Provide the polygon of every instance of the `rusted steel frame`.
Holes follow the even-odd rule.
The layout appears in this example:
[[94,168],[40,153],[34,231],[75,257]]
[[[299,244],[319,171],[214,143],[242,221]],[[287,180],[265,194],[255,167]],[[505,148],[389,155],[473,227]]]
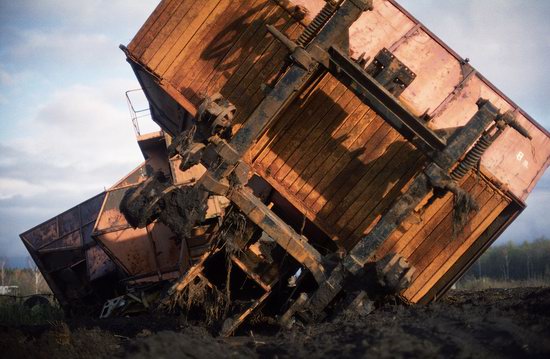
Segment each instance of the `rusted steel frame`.
[[84,224],[82,222],[82,216],[81,205],[79,205],[77,211],[78,209],[78,213],[79,227],[78,229],[80,238],[80,246],[82,247],[85,258],[86,258],[86,250],[90,247],[86,248],[85,247],[84,238],[82,229],[84,226]]
[[173,126],[169,127],[162,123],[157,121],[158,116],[162,118],[166,116],[156,103],[151,101],[151,90],[145,81],[149,81],[144,77],[150,77],[152,82],[161,89],[168,94],[171,99],[178,105],[180,113],[178,119],[183,122],[182,117],[190,116],[194,118],[197,114],[197,108],[170,83],[164,79],[160,77],[134,57],[125,46],[121,45],[118,47],[124,52],[127,57],[127,61],[131,66],[141,87],[150,103],[151,111],[151,115],[153,119],[161,128],[165,132],[175,137],[181,130],[181,123],[172,123]]
[[[30,242],[24,237],[28,234],[44,224],[44,222],[28,230],[19,236],[30,255],[32,259],[40,270],[47,283],[62,307],[66,310],[68,305],[70,304],[65,295],[65,293],[57,284],[51,274],[56,271],[47,271],[42,269],[46,268],[38,249],[34,249]],[[106,192],[102,192],[75,206],[81,208],[82,204],[93,200],[101,196],[105,196]],[[71,251],[76,251],[81,250],[83,255],[85,256],[85,248],[82,247],[78,248],[72,248]],[[75,208],[72,208],[56,216],[59,217],[73,210]],[[71,267],[71,264],[65,268]],[[48,243],[51,244],[53,240]]]
[[101,236],[102,235],[120,231],[123,230],[129,229],[133,229],[133,227],[131,225],[127,224],[125,225],[120,225],[107,228],[106,228],[102,230],[94,231],[92,234],[93,237]]
[[258,226],[280,246],[299,262],[303,264],[312,274],[318,283],[322,283],[326,279],[325,275],[325,271],[321,263],[322,258],[319,252],[314,248],[301,236],[275,214],[258,198],[248,189],[243,187],[236,188],[229,192],[228,197],[250,220]]
[[231,253],[230,257],[234,264],[236,265],[251,278],[260,286],[261,286],[264,291],[270,291],[271,287],[263,281],[259,275],[255,272],[247,267],[247,265],[239,258],[235,255]]
[[480,101],[478,103],[479,109],[466,125],[455,132],[453,136],[449,139],[448,144],[443,151],[436,153],[434,162],[430,163],[424,171],[418,174],[407,191],[397,199],[391,207],[370,232],[356,244],[333,271],[326,282],[313,294],[305,315],[310,319],[320,312],[332,301],[342,288],[347,277],[352,274],[357,274],[363,269],[365,264],[370,261],[378,248],[402,222],[432,190],[435,186],[449,179],[448,172],[481,135],[485,130],[499,115],[498,109],[488,101]]
[[[293,43],[275,30],[271,29],[272,33],[291,50],[296,61],[282,77],[262,102],[258,105],[243,127],[239,130],[226,148],[233,158],[228,160],[227,156],[222,156],[226,163],[217,167],[213,172],[208,171],[200,182],[208,181],[213,182],[222,180],[233,170],[232,165],[236,164],[254,142],[290,102],[296,98],[300,91],[314,76],[319,65],[311,59],[307,51]],[[250,192],[240,188],[235,188],[228,192],[228,198],[234,203],[257,225],[262,229],[293,257],[311,271],[317,282],[322,283],[325,279],[324,270],[321,264],[321,255],[290,227]],[[336,12],[310,44],[321,49],[327,49],[331,46],[337,44],[348,46],[347,37],[342,38],[342,34],[355,22],[362,12],[371,7],[371,0],[347,0]]]
[[378,113],[383,119],[428,156],[433,157],[436,151],[442,151],[445,147],[445,141],[432,131],[425,123],[415,116],[402,105],[397,98],[390,93],[383,87],[359,65],[344,54],[339,49],[332,47],[328,53],[329,58],[328,69],[334,76],[351,90],[365,103]]
[[245,320],[245,319],[265,302],[271,293],[271,291],[267,291],[259,298],[248,308],[243,312],[239,314],[236,318],[228,318],[224,324],[222,330],[220,334],[223,337],[228,337],[232,335]]
[[[291,57],[298,61],[292,64],[279,81],[254,111],[228,144],[221,143],[214,149],[221,161],[216,161],[207,166],[208,170],[198,182],[196,188],[202,190],[201,197],[206,200],[209,192],[225,194],[235,203],[259,226],[290,254],[311,271],[317,281],[322,282],[325,278],[320,262],[321,258],[318,252],[308,244],[258,199],[253,194],[238,188],[234,188],[230,191],[225,179],[234,171],[236,165],[256,140],[284,109],[318,73],[319,63],[312,60],[308,52],[288,40],[283,39],[283,35],[272,29],[272,33],[285,43],[292,52]],[[312,39],[308,47],[312,47],[326,50],[336,44],[346,48],[350,45],[347,36],[347,30],[359,17],[362,13],[372,7],[372,0],[346,0],[326,23],[317,36]]]
[[[69,304],[64,292],[61,289],[48,271],[42,270],[45,266],[38,252],[33,249],[30,244],[23,240],[23,244],[24,244],[31,257],[37,266],[41,271],[41,273],[52,291],[62,308],[66,309]],[[23,235],[19,236],[23,239]]]
[[[67,233],[66,234],[46,243],[40,247],[36,248],[36,252],[37,251],[43,252],[46,247],[76,232],[79,232],[81,240],[81,244],[75,247],[64,248],[60,248],[50,249],[54,251],[73,250],[82,247],[83,249],[87,249],[92,246],[88,244],[85,248],[84,243],[84,239],[82,233],[82,227],[83,227],[92,223],[95,223],[95,220],[93,220],[89,222],[81,225],[81,227],[79,224],[79,228]],[[81,219],[78,220],[81,222]],[[80,212],[79,215],[80,217]],[[58,232],[59,234],[59,229]]]

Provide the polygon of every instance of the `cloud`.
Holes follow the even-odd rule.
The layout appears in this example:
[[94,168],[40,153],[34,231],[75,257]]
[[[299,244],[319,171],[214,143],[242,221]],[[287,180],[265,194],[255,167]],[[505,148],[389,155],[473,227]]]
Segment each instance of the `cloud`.
[[134,81],[107,81],[97,86],[75,85],[55,92],[47,103],[40,106],[35,117],[22,125],[26,134],[10,141],[13,145],[32,153],[42,159],[54,161],[59,165],[68,165],[89,168],[105,161],[119,163],[135,159],[135,141],[129,116],[123,96],[125,89],[137,86]]
[[13,82],[13,77],[5,70],[0,65],[0,86],[2,86],[11,85]]
[[20,41],[10,49],[10,56],[12,56],[17,60],[23,60],[30,57],[34,60],[39,61],[46,59],[49,61],[58,61],[59,65],[63,66],[67,63],[78,61],[81,65],[88,65],[92,63],[98,63],[98,59],[107,60],[111,58],[102,55],[118,50],[111,40],[106,34],[98,33],[89,33],[75,32],[68,29],[57,29],[45,31],[40,29],[38,30],[28,30],[20,33]]
[[129,23],[135,23],[141,25],[161,0],[91,0],[85,1],[63,0],[20,0],[16,1],[0,1],[1,8],[0,21],[19,24],[21,18],[35,21],[24,25],[30,26],[54,23],[75,26],[86,26],[101,27],[108,23],[110,28],[119,24],[125,25]]

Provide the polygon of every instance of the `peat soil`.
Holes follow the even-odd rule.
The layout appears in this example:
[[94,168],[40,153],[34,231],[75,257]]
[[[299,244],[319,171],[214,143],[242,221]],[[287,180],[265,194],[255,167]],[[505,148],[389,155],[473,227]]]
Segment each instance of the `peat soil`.
[[39,326],[17,327],[0,327],[0,352],[4,358],[95,358],[99,357],[140,358],[261,358],[374,357],[389,358],[399,357],[516,358],[521,357],[550,358],[550,288],[516,288],[478,291],[452,291],[439,302],[424,306],[384,305],[369,316],[342,316],[325,323],[306,326],[296,325],[292,330],[276,330],[272,328],[252,327],[232,338],[215,338],[204,328],[190,325],[177,317],[142,316],[130,318],[94,319],[79,319]]

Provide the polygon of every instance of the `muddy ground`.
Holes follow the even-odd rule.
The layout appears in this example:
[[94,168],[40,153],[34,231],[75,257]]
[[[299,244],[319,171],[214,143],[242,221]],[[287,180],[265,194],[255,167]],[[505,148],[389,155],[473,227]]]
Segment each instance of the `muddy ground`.
[[0,352],[4,358],[88,358],[105,357],[136,358],[226,358],[230,357],[289,358],[333,357],[477,357],[531,357],[550,358],[550,288],[519,288],[515,289],[494,289],[476,292],[454,291],[439,302],[426,306],[407,307],[402,305],[386,305],[367,317],[335,318],[331,322],[303,327],[296,327],[289,331],[277,330],[272,327],[253,327],[236,337],[225,339],[215,338],[203,328],[185,323],[181,318],[152,316],[128,318],[70,320],[66,322],[56,322],[41,326],[19,327],[0,327]]

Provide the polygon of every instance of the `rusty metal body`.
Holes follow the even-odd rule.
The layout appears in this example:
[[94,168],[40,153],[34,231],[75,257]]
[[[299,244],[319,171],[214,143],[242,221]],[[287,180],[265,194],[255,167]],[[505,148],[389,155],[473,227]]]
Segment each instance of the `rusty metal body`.
[[93,227],[100,210],[105,194],[101,193],[55,217],[21,234],[21,238],[32,258],[40,270],[49,286],[62,306],[68,310],[72,309],[77,310],[88,305],[99,304],[115,295],[119,277],[116,266],[92,237]]
[[[320,0],[208,0],[163,0],[126,49],[122,47],[149,101],[152,117],[165,132],[139,140],[147,162],[108,191],[93,236],[126,276],[126,283],[176,281],[171,290],[172,297],[187,303],[187,311],[200,310],[193,299],[193,288],[206,289],[213,301],[224,307],[222,333],[229,335],[256,310],[283,317],[286,325],[295,314],[307,321],[322,318],[338,300],[350,308],[389,292],[410,303],[423,303],[439,298],[523,210],[525,200],[550,163],[550,135],[393,0],[349,0],[326,3]],[[136,212],[127,204],[140,206]]]

